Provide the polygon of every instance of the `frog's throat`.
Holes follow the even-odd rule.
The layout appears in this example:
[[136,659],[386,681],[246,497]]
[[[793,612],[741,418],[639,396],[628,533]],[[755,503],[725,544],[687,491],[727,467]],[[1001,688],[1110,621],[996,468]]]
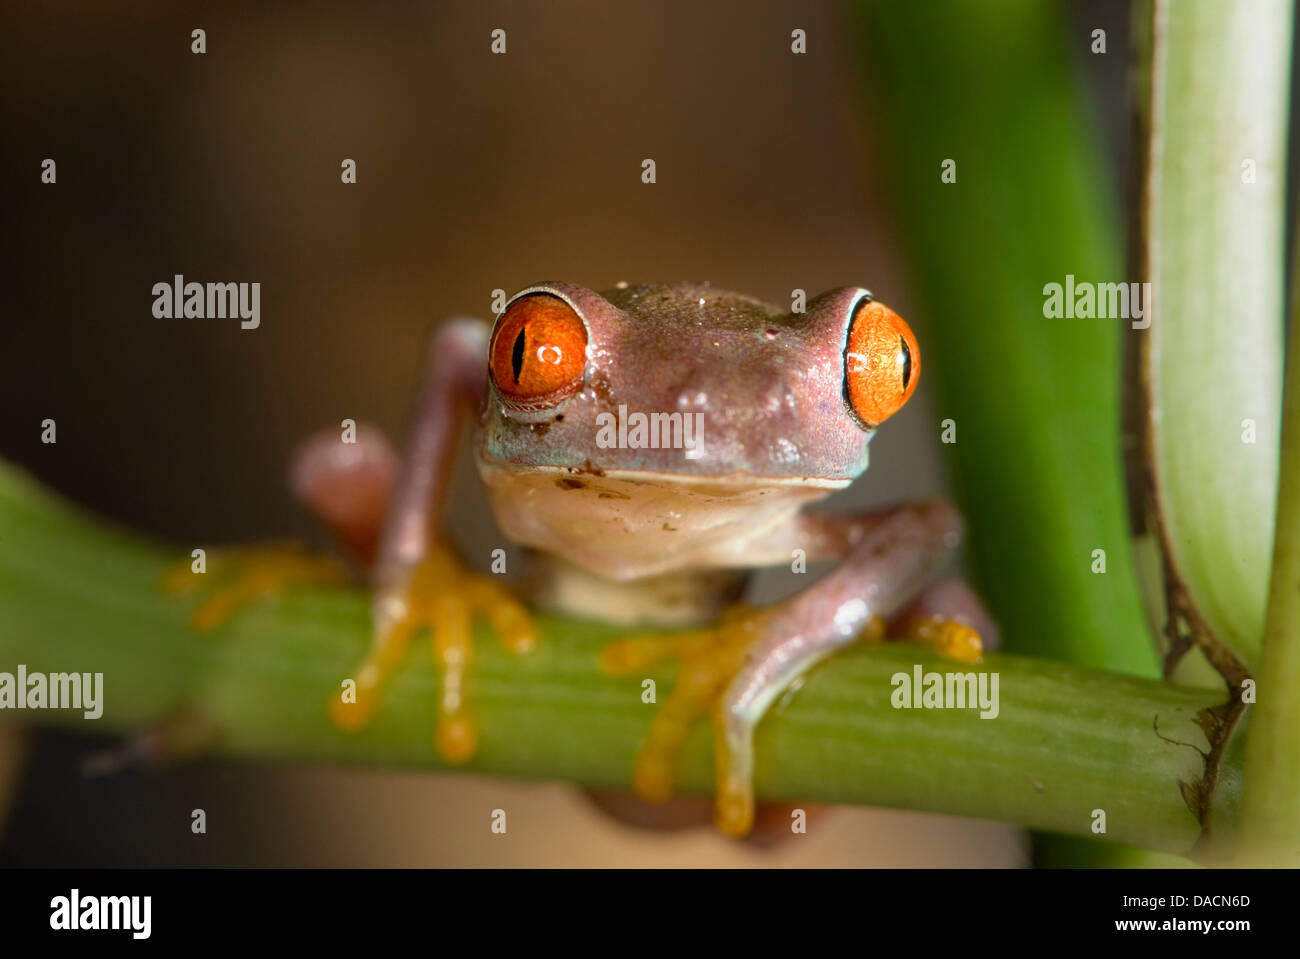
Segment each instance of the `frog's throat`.
[[525,588],[530,606],[552,612],[627,626],[660,627],[682,627],[712,622],[725,609],[739,601],[749,577],[748,572],[734,569],[695,570],[677,571],[626,582],[616,582],[591,573],[556,555],[538,552],[531,557]]
[[618,581],[638,580],[689,570],[744,567],[788,561],[788,551],[755,553],[749,546],[767,543],[770,534],[789,522],[804,506],[822,499],[844,485],[844,481],[776,481],[746,476],[698,477],[629,471],[581,472],[567,469],[499,466],[480,459],[479,464],[492,509],[503,532],[514,541],[557,555],[601,578]]

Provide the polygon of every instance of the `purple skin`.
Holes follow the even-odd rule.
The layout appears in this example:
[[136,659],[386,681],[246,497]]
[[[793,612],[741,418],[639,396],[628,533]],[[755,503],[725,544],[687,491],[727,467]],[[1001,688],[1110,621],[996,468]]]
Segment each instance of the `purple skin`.
[[[605,471],[621,470],[712,478],[745,474],[757,481],[812,478],[846,484],[866,470],[868,436],[848,410],[843,399],[844,349],[853,308],[868,292],[854,287],[829,292],[810,302],[806,314],[788,314],[748,297],[703,286],[632,286],[599,294],[569,283],[548,283],[522,290],[511,302],[534,293],[549,293],[566,301],[585,321],[588,333],[586,389],[553,408],[526,415],[511,412],[494,393],[481,421],[480,456],[491,461],[535,467],[580,467],[587,461]],[[597,417],[603,412],[617,413],[619,403],[634,412],[704,412],[706,444],[701,456],[687,459],[681,449],[596,449]]]
[[[796,548],[810,560],[832,557],[841,561],[829,575],[752,620],[752,644],[713,707],[719,746],[719,824],[740,833],[752,819],[753,732],[766,709],[802,674],[852,641],[876,618],[890,619],[906,607],[991,631],[991,624],[971,591],[949,580],[928,594],[923,587],[959,543],[962,523],[956,510],[944,502],[917,503],[853,516],[804,515],[801,508],[847,486],[866,469],[870,432],[846,405],[843,377],[849,323],[866,290],[845,287],[816,297],[802,314],[790,314],[741,295],[695,285],[626,287],[599,293],[565,282],[528,287],[511,300],[540,292],[561,298],[584,320],[588,339],[583,388],[552,407],[523,413],[508,407],[486,374],[489,327],[458,317],[437,328],[430,344],[424,386],[393,487],[373,569],[374,661],[413,614],[412,584],[419,567],[441,543],[438,528],[458,423],[477,410],[475,456],[498,522],[509,538],[538,550],[550,565],[550,586],[540,600],[583,615],[623,622],[690,622],[717,612],[718,601],[699,594],[720,582],[711,571],[790,563]],[[617,416],[621,405],[628,413],[702,413],[703,442],[696,450],[608,448],[597,443],[602,413]],[[294,486],[317,512],[337,515],[341,509],[318,491],[347,487],[340,459],[321,454],[338,436],[333,432],[310,442],[298,456]]]

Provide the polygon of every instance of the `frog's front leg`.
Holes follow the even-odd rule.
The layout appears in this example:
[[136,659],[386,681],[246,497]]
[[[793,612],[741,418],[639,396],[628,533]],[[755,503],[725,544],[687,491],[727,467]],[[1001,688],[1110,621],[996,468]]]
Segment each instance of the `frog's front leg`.
[[[677,754],[695,716],[711,706],[714,720],[716,783],[715,820],[720,829],[732,835],[748,834],[753,822],[754,729],[771,704],[812,667],[865,634],[880,637],[884,621],[901,611],[957,546],[962,530],[960,515],[946,502],[910,504],[854,521],[862,531],[841,564],[813,586],[776,606],[727,618],[716,627],[667,638],[641,637],[610,645],[601,657],[607,669],[622,673],[668,657],[682,657],[683,669],[671,696],[656,715],[637,761],[635,788],[645,799],[662,800],[671,794]],[[959,659],[979,659],[980,638],[970,626],[942,617],[915,618],[911,636]]]
[[472,658],[471,626],[474,614],[485,616],[511,651],[524,652],[535,643],[534,626],[525,608],[496,581],[467,570],[438,530],[459,424],[479,410],[484,396],[487,328],[476,320],[458,319],[442,324],[431,338],[425,374],[408,441],[388,503],[372,569],[372,637],[370,650],[356,671],[354,697],[341,695],[330,704],[333,721],[342,729],[355,730],[366,724],[375,710],[384,685],[400,662],[410,638],[419,627],[429,627],[440,674],[439,721],[435,740],[441,754],[450,761],[466,761],[478,745],[476,729],[468,707],[466,681]]

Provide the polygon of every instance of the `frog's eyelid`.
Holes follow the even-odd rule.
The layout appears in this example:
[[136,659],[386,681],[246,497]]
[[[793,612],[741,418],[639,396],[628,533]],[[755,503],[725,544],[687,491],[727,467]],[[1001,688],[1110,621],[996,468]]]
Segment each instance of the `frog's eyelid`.
[[857,294],[849,303],[845,316],[845,325],[846,335],[851,332],[855,318],[862,307],[875,301],[874,296],[870,290],[858,287]]
[[580,304],[566,291],[549,282],[544,282],[531,285],[520,290],[507,300],[497,320],[506,313],[517,303],[531,296],[540,294],[553,297],[566,303],[583,322],[585,326],[589,325],[588,318]]

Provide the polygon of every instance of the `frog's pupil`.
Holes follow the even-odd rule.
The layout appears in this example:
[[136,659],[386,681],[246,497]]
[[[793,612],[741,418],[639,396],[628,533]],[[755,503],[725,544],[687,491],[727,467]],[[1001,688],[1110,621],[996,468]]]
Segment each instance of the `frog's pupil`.
[[513,345],[512,354],[512,366],[514,379],[517,384],[520,378],[524,358],[526,342],[525,330],[521,328]]
[[912,360],[910,350],[905,340],[900,336],[900,348],[902,352],[903,359],[902,380],[903,389],[906,390],[910,380],[912,364]]

